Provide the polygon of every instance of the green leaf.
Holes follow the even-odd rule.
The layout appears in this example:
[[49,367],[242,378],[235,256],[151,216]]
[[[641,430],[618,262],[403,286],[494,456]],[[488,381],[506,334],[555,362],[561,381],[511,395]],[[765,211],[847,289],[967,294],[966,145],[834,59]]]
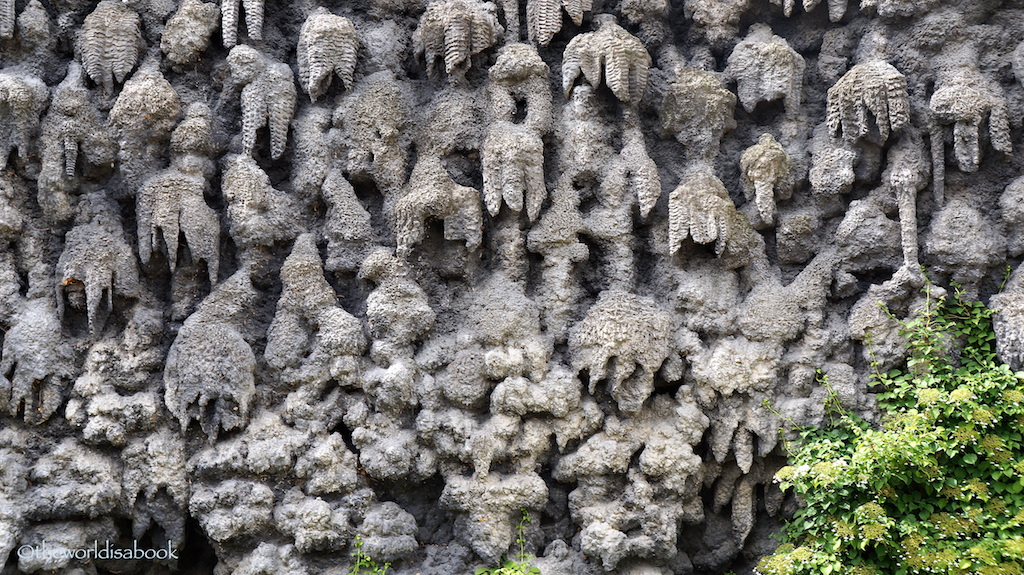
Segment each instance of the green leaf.
[[[805,500],[806,506],[795,514],[785,531],[788,540],[811,552],[799,574],[835,575],[852,566],[862,566],[875,573],[907,575],[895,553],[907,536],[921,537],[921,552],[953,551],[963,557],[969,546],[992,551],[996,558],[968,555],[962,568],[966,569],[1000,559],[997,550],[1005,549],[1006,541],[1024,536],[1024,526],[1012,519],[1024,513],[1024,480],[1019,480],[1019,462],[1024,462],[1024,423],[1016,420],[1024,411],[1024,404],[1003,399],[1008,391],[1024,392],[1024,372],[1015,375],[995,357],[992,312],[979,302],[965,302],[962,289],[956,288],[948,299],[934,297],[928,284],[924,308],[912,319],[902,322],[902,332],[910,344],[906,368],[875,375],[875,381],[887,388],[879,397],[883,424],[876,429],[830,400],[826,405],[827,422],[823,429],[801,428],[799,445],[786,445],[792,467],[826,465],[829,474],[815,472],[787,477],[784,484]],[[939,510],[957,519],[986,507],[986,514],[976,518],[976,530],[962,541],[941,536],[932,519]],[[837,524],[845,524],[856,533],[880,522],[879,539],[842,541],[835,536]],[[972,422],[982,408],[994,417]],[[923,390],[937,390],[925,403]],[[959,366],[952,365],[950,357],[959,357]],[[827,387],[827,378],[821,376],[820,383]],[[794,549],[780,552],[780,559]]]

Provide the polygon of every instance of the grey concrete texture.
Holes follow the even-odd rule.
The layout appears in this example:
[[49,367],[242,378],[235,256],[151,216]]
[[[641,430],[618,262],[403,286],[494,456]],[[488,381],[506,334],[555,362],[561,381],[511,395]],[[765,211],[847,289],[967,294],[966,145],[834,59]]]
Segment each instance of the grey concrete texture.
[[[899,366],[906,349],[896,318],[912,318],[924,306],[924,267],[940,293],[954,285],[995,307],[999,356],[1019,370],[1024,362],[1024,155],[1024,3],[1019,0],[223,0],[0,0],[0,574],[301,575],[348,573],[356,546],[396,575],[464,575],[517,553],[519,535],[544,575],[744,575],[774,545],[771,534],[798,503],[772,483],[794,426],[821,424],[826,396],[819,369],[847,409],[876,420],[872,371]],[[76,559],[71,552],[104,543],[175,551],[177,560]]]

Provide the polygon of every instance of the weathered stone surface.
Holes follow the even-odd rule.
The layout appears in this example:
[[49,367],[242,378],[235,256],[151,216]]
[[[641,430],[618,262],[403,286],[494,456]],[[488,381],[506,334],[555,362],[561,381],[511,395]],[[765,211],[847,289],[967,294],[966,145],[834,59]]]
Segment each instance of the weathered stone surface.
[[[0,572],[220,574],[347,573],[356,540],[394,575],[463,574],[515,551],[516,525],[526,510],[525,544],[546,575],[748,573],[779,516],[794,506],[770,480],[783,461],[780,427],[820,423],[826,394],[814,375],[821,368],[846,408],[872,419],[871,360],[888,370],[906,351],[896,318],[922,308],[923,265],[940,287],[954,283],[997,308],[998,351],[1013,366],[1024,365],[1024,272],[1004,273],[1024,251],[1024,91],[1023,4],[1009,0],[648,0],[371,0],[264,4],[263,0],[0,1],[0,361]],[[184,559],[152,563],[21,556],[24,544],[68,550],[134,539],[144,548],[169,548]]]

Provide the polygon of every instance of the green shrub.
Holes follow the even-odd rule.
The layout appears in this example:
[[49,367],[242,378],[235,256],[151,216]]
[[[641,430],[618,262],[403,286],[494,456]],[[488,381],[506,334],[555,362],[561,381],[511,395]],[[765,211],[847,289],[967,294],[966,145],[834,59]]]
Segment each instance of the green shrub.
[[531,518],[526,510],[522,508],[520,521],[517,526],[517,537],[516,542],[519,548],[516,559],[510,559],[503,557],[499,566],[475,569],[475,575],[540,575],[541,571],[538,567],[530,565],[534,557],[525,551],[526,540],[525,535],[526,526],[530,523]]
[[790,446],[791,465],[780,470],[775,479],[806,503],[783,529],[783,545],[760,562],[756,571],[764,575],[843,575],[976,574],[1024,574],[1024,372],[1016,373],[996,359],[992,312],[981,303],[964,301],[958,289],[951,300],[930,298],[920,317],[903,323],[910,350],[904,369],[875,376],[885,390],[879,397],[884,419],[880,429],[842,410],[833,393],[827,406],[830,422],[822,429],[802,429],[799,446]]
[[390,563],[386,562],[382,566],[378,566],[376,562],[362,551],[363,544],[361,536],[357,535],[354,541],[354,550],[352,555],[356,560],[347,575],[385,575],[390,567]]

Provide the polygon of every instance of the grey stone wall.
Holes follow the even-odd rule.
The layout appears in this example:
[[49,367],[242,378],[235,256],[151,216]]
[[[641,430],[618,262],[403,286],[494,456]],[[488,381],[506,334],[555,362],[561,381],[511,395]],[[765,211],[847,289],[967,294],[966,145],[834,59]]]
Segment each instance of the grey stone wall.
[[[544,575],[743,573],[774,546],[769,534],[795,505],[771,480],[785,459],[779,431],[821,423],[826,390],[815,373],[821,369],[847,409],[875,419],[870,373],[898,365],[905,349],[895,317],[911,317],[922,303],[925,276],[997,305],[1000,354],[1018,368],[1024,359],[1024,274],[1007,275],[1024,253],[1023,163],[1024,2],[1013,0],[505,0],[353,1],[0,0],[0,557],[1,573],[291,575],[347,572],[357,534],[365,552],[400,575],[467,574],[510,551],[523,509],[533,517],[525,533]],[[106,543],[118,548],[167,549],[175,559],[123,560],[67,556]]]

